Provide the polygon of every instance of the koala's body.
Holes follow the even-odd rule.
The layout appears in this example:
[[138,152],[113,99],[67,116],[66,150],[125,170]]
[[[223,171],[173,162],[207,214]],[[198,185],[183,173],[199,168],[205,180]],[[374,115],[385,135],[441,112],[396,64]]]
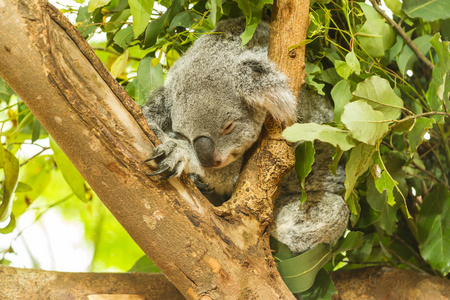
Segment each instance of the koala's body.
[[[220,22],[214,31],[197,39],[194,44],[174,65],[169,72],[164,86],[153,93],[147,105],[143,107],[145,117],[150,126],[162,143],[153,152],[158,161],[159,170],[155,174],[162,174],[164,178],[181,175],[183,171],[213,192],[208,198],[217,204],[231,195],[242,167],[244,153],[257,141],[264,121],[268,112],[276,119],[288,124],[295,122],[298,117],[297,101],[288,89],[286,77],[277,70],[267,57],[267,50],[269,26],[263,21],[258,27],[251,41],[245,46],[241,46],[241,40],[239,36],[245,28],[245,19],[239,18]],[[299,211],[301,189],[295,172],[290,172],[283,180],[280,195],[275,204],[274,225],[271,230],[272,235],[287,245],[294,252],[303,252],[322,242],[332,243],[341,236],[347,224],[348,210],[341,197],[337,195],[342,186],[343,173],[333,177],[328,170],[329,149],[322,145],[317,151],[325,161],[314,168],[309,180],[308,200]],[[325,110],[314,101],[319,110]]]

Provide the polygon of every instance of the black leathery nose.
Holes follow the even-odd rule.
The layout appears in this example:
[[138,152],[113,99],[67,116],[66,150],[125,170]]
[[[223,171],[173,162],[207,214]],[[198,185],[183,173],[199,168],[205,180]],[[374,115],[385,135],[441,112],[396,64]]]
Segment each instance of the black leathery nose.
[[208,137],[202,136],[195,139],[193,144],[198,158],[200,162],[203,166],[210,167],[216,166],[215,165],[215,161],[214,157],[215,149],[215,145],[212,139]]

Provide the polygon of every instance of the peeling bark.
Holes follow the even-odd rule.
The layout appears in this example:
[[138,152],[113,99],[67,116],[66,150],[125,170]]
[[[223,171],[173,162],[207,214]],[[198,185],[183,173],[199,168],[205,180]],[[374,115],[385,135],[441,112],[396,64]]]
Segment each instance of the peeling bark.
[[[215,209],[186,177],[171,179],[167,182],[152,181],[147,175],[153,165],[144,163],[157,140],[149,129],[138,107],[114,80],[78,33],[59,12],[42,0],[0,0],[0,75],[15,91],[67,155],[103,202],[136,242],[186,298],[193,299],[286,299],[294,299],[278,274],[269,246],[267,228],[271,220],[273,202],[281,176],[291,168],[293,155],[285,141],[279,138],[281,125],[267,126],[265,137],[249,162],[234,196],[226,208]],[[298,1],[291,1],[291,5],[296,6]]]

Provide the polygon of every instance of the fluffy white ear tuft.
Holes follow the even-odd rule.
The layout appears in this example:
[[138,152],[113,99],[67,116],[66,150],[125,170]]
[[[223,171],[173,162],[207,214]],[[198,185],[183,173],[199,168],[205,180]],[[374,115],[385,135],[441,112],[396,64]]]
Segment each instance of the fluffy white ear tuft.
[[273,116],[277,120],[289,125],[296,122],[297,100],[290,91],[287,82],[287,78],[280,72],[274,66],[268,59],[265,53],[258,52],[244,54],[236,67],[235,86],[237,91],[245,100],[250,106],[265,110]]

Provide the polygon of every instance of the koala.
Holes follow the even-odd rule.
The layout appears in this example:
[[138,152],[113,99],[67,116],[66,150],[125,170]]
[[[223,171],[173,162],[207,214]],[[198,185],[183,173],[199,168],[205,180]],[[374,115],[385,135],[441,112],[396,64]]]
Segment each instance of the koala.
[[[163,180],[186,173],[214,205],[219,205],[230,197],[244,162],[244,154],[257,141],[267,114],[285,124],[291,124],[299,119],[310,122],[314,121],[323,122],[332,110],[329,104],[314,103],[315,107],[307,107],[311,101],[301,101],[302,105],[297,106],[297,101],[288,88],[287,79],[267,57],[269,24],[261,21],[248,45],[242,46],[240,36],[245,28],[245,17],[220,21],[211,33],[199,37],[183,56],[178,59],[168,73],[164,86],[153,93],[142,111],[149,125],[161,142],[154,150],[152,159],[158,163],[158,170],[150,174]],[[296,253],[304,252],[320,243],[333,243],[341,236],[347,225],[348,217],[348,208],[339,193],[343,186],[343,171],[339,170],[337,176],[332,175],[328,168],[332,148],[316,143],[316,162],[307,183],[308,200],[300,206],[301,188],[295,171],[291,171],[282,179],[280,195],[275,202],[274,220],[270,233]]]

